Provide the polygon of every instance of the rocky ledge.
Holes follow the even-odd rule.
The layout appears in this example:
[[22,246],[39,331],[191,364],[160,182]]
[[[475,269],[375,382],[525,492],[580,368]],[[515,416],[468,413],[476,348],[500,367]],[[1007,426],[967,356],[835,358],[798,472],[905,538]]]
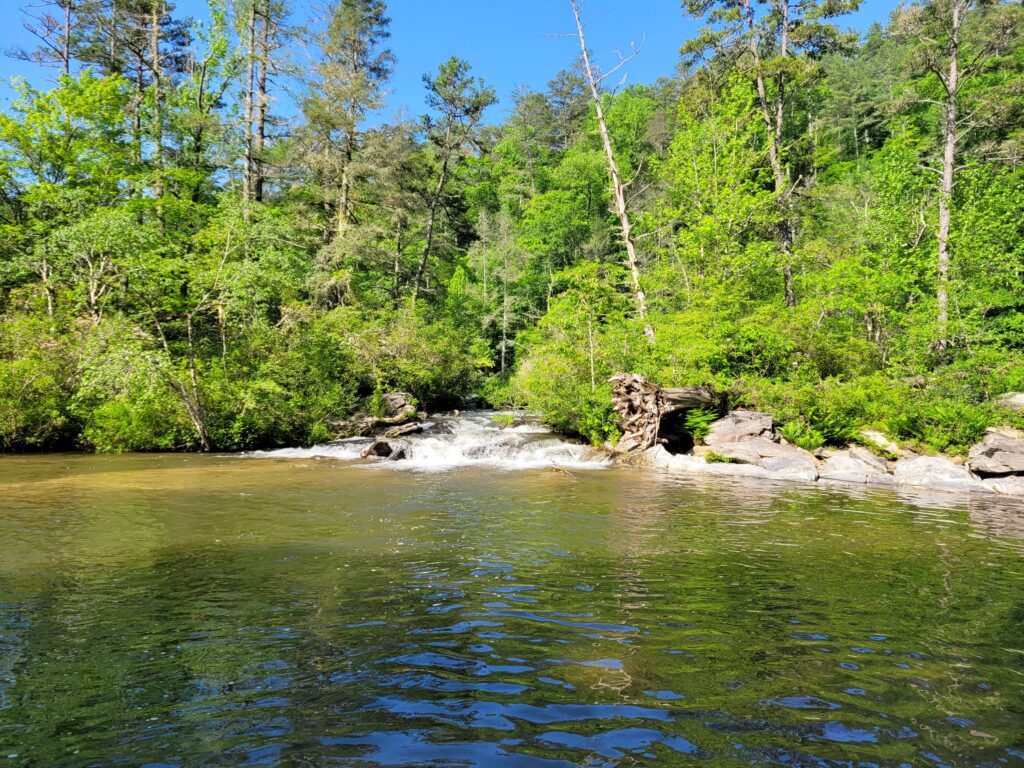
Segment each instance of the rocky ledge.
[[673,454],[662,445],[620,457],[622,461],[682,474],[760,478],[772,480],[855,484],[884,487],[915,487],[947,491],[1007,495],[1024,499],[1024,433],[1008,428],[990,429],[982,442],[972,448],[966,462],[943,456],[921,456],[902,450],[879,434],[865,433],[863,441],[898,459],[887,459],[864,447],[853,446],[840,450],[821,450],[815,454],[786,442],[777,432],[770,414],[751,411],[734,411],[711,425],[708,435],[687,454]]

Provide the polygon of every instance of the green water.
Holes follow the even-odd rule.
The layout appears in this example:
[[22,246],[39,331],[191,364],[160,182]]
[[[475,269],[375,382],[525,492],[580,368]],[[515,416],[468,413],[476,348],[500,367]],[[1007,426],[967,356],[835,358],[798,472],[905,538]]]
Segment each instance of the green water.
[[182,456],[0,458],[0,766],[771,766],[1024,766],[1024,509],[951,497],[921,498],[810,487],[685,482],[629,470],[504,472],[487,467],[423,474],[325,461]]

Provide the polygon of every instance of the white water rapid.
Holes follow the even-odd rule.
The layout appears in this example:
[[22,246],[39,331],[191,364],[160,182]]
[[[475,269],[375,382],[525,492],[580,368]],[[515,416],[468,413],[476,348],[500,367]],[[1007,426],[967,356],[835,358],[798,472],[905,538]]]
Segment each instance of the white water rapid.
[[[269,459],[331,459],[364,463],[398,470],[443,471],[466,466],[488,466],[503,470],[516,470],[552,467],[583,470],[600,469],[608,465],[608,460],[592,448],[560,439],[539,423],[512,412],[473,411],[457,416],[441,416],[424,423],[424,433],[386,440],[392,446],[404,448],[407,457],[396,461],[381,459],[360,459],[360,454],[373,441],[368,438],[355,438],[307,448],[293,448],[247,453],[248,457]],[[509,420],[514,420],[512,425],[502,426]]]

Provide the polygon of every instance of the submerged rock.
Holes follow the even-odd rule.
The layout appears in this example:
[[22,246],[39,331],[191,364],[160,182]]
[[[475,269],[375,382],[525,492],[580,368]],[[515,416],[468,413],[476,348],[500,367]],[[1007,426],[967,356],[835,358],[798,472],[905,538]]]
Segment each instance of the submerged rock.
[[772,416],[768,413],[749,411],[733,411],[721,419],[713,422],[710,426],[708,435],[703,439],[704,444],[717,450],[720,446],[761,437],[770,438],[774,436]]
[[874,485],[895,485],[895,478],[888,473],[888,468],[885,460],[861,448],[852,448],[838,452],[829,457],[819,469],[820,480],[828,481]]
[[361,452],[361,458],[367,458],[374,457],[387,458],[392,456],[395,450],[388,442],[381,440],[376,440]]
[[973,472],[984,475],[1009,475],[1019,473],[1024,473],[1024,439],[1016,439],[1000,431],[994,431],[990,430],[982,442],[972,447],[967,460],[967,467]]
[[901,460],[896,463],[893,476],[898,484],[954,491],[992,493],[994,490],[976,478],[963,466],[959,466],[946,457],[934,456],[920,456],[915,458]]

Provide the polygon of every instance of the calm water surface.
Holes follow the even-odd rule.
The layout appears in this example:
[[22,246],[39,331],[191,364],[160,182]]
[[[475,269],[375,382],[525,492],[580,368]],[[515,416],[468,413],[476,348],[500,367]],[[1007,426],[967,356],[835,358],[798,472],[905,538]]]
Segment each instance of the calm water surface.
[[686,482],[634,471],[467,468],[433,474],[354,466],[335,460],[178,456],[0,458],[0,765],[7,766],[665,766],[1024,766],[1024,509],[951,497],[926,499],[808,487]]

